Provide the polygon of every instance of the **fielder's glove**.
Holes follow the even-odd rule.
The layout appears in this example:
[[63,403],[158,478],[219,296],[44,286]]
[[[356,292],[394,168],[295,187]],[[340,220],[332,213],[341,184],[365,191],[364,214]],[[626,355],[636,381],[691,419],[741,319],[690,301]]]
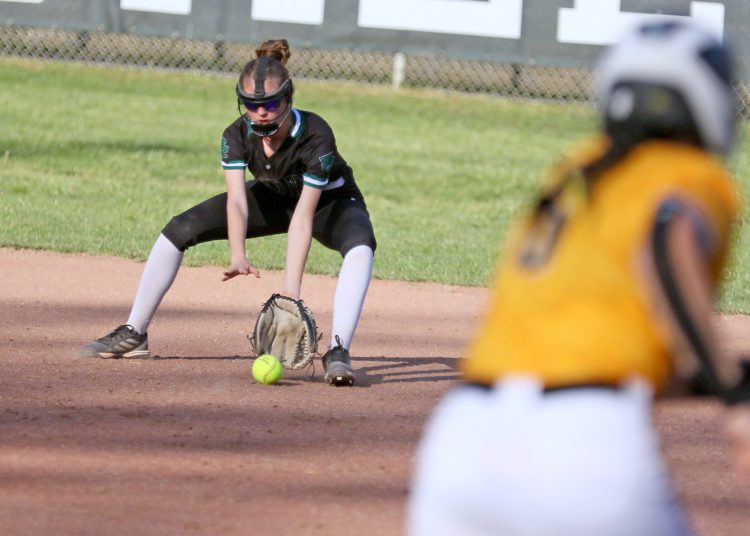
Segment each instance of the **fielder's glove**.
[[262,307],[255,324],[251,341],[255,355],[271,354],[278,358],[284,367],[290,369],[302,369],[311,363],[316,352],[319,338],[317,331],[317,327],[312,311],[302,300],[298,300],[278,294],[273,294]]

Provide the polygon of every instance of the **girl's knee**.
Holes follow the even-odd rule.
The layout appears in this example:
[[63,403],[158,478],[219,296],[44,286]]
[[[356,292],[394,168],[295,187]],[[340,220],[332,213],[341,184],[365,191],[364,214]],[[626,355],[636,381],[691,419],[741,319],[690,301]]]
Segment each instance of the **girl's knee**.
[[172,218],[162,230],[162,234],[176,246],[180,251],[184,251],[197,243],[197,237],[200,232],[199,228],[200,223],[198,219],[188,212],[185,212]]

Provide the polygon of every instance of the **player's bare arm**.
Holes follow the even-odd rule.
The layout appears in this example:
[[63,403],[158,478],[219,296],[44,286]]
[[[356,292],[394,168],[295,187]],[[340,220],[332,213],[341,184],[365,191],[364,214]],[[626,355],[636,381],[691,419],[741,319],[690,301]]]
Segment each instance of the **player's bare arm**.
[[717,253],[717,244],[713,243],[714,232],[711,224],[699,209],[686,199],[671,198],[663,202],[656,217],[650,241],[647,247],[654,295],[661,305],[673,334],[683,348],[682,357],[688,357],[689,361],[679,363],[682,372],[689,374],[701,370],[714,384],[714,389],[729,397],[728,390],[739,382],[741,372],[737,360],[723,355],[716,339],[711,320],[714,313],[715,299],[710,274],[710,264]]
[[298,299],[300,295],[302,278],[311,243],[313,218],[322,190],[305,185],[292,217],[288,233],[287,244],[283,294]]
[[248,211],[245,189],[244,170],[231,169],[224,171],[225,180],[228,194],[227,203],[228,238],[230,251],[230,267],[223,272],[223,282],[239,275],[246,275],[250,274],[260,278],[260,272],[247,259],[245,247],[245,241]]
[[697,208],[683,200],[672,199],[665,202],[660,209],[653,231],[653,239],[650,249],[655,278],[655,294],[666,308],[669,325],[684,351],[678,362],[679,372],[695,373],[699,371],[717,394],[730,404],[735,404],[727,427],[734,449],[736,467],[750,478],[750,380],[747,361],[724,354],[718,344],[712,327],[711,318],[714,313],[714,298],[709,272],[709,264],[714,251],[710,225]]
[[686,378],[696,373],[700,368],[697,352],[715,357],[718,352],[714,334],[711,328],[711,317],[714,310],[713,296],[708,270],[709,258],[714,245],[709,243],[711,233],[709,224],[697,209],[686,200],[674,197],[663,201],[654,222],[652,232],[645,246],[650,283],[653,297],[673,337],[678,341],[681,350],[677,358],[677,373]]

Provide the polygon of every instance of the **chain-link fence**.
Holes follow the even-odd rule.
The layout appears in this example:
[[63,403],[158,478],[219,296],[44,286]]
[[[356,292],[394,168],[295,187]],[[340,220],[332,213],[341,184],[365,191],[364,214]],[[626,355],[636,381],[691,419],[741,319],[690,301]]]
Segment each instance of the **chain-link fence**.
[[[591,71],[587,69],[536,66],[519,63],[501,63],[452,59],[438,56],[394,54],[374,51],[334,50],[294,47],[289,67],[294,77],[302,79],[331,80],[346,80],[395,86],[435,88],[462,92],[491,94],[499,96],[585,102],[591,102]],[[106,63],[145,67],[171,68],[220,72],[236,74],[254,54],[254,44],[145,36],[126,33],[76,31],[7,25],[0,27],[0,55],[66,60],[90,63]],[[750,117],[750,87],[744,82],[737,85],[737,93],[744,117]]]

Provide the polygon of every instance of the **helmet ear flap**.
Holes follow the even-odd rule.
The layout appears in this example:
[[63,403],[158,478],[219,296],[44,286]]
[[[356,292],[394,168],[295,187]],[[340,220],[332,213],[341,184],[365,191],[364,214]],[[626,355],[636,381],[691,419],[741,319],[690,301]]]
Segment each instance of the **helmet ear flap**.
[[706,145],[687,102],[682,94],[673,88],[647,83],[625,81],[616,84],[610,94],[604,110],[605,130],[613,136],[631,140],[654,139],[673,139],[700,146]]

